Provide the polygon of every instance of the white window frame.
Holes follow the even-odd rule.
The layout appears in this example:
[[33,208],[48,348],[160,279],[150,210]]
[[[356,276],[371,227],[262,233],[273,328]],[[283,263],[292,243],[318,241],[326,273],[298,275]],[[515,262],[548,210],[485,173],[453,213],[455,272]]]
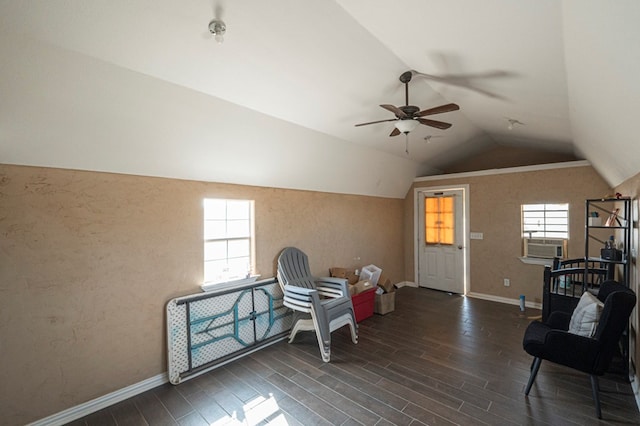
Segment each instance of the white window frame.
[[[556,239],[569,240],[569,203],[528,203],[521,205],[521,226],[522,238],[551,238]],[[537,220],[537,225],[532,223]]]
[[254,200],[211,198],[204,198],[203,203],[203,254],[204,274],[203,285],[209,286],[227,283],[240,282],[255,275],[255,236],[254,213]]

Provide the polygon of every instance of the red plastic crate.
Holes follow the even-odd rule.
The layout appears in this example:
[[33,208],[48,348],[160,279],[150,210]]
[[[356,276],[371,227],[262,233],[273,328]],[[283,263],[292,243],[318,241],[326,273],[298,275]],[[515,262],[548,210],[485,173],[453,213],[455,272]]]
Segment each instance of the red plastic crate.
[[373,316],[374,311],[375,295],[376,288],[371,289],[366,291],[352,296],[352,302],[354,307],[355,317],[358,323],[369,317]]

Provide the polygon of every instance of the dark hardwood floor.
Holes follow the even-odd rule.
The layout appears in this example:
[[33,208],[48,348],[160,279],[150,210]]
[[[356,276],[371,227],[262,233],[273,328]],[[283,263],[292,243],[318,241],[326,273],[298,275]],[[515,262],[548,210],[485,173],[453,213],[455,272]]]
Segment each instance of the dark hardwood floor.
[[521,316],[518,307],[423,289],[404,287],[397,291],[395,311],[384,316],[375,315],[359,324],[359,344],[352,345],[346,327],[333,333],[331,363],[323,363],[313,333],[303,333],[293,345],[284,341],[176,386],[164,385],[76,421],[71,425],[218,425],[229,424],[262,425],[271,424],[294,425],[476,425],[533,425],[640,424],[640,416],[630,386],[621,374],[609,373],[600,379],[603,420],[596,419],[588,376],[544,361],[529,397],[523,395],[532,359],[522,350],[522,336],[531,316],[539,315],[539,310],[529,310]]

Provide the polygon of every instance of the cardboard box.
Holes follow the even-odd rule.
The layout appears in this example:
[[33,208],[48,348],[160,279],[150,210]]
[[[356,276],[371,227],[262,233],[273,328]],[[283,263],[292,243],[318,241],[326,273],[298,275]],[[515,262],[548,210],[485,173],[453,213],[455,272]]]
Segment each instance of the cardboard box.
[[395,291],[390,293],[378,294],[375,295],[374,312],[378,314],[384,315],[395,310]]
[[346,269],[344,268],[337,267],[333,267],[329,269],[330,275],[330,277],[345,278],[346,278]]
[[395,291],[395,288],[390,279],[388,278],[383,274],[381,274],[379,279],[377,285],[383,289],[385,293],[389,293]]
[[347,279],[349,284],[354,284],[359,281],[359,277],[355,274],[355,270],[337,267],[329,268],[330,277],[345,278]]
[[373,316],[374,312],[375,292],[376,293],[374,288],[372,288],[367,291],[352,296],[352,300],[356,321],[358,323],[365,319]]
[[353,284],[357,283],[360,279],[358,275],[355,274],[355,270],[347,270],[346,274],[346,278],[347,278],[349,284]]
[[365,291],[375,289],[375,288],[370,282],[366,280],[361,280],[363,281],[359,281],[355,284],[350,284],[349,286],[349,290],[351,296],[356,295],[365,292]]

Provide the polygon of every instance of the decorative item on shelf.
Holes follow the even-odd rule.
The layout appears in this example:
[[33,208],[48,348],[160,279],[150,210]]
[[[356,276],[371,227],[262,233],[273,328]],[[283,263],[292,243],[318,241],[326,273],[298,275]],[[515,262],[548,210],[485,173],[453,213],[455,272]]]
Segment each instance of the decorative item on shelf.
[[614,193],[616,194],[608,194],[604,196],[604,199],[617,199],[619,200],[628,199],[632,198],[630,196],[626,196],[618,192]]
[[601,249],[601,258],[605,260],[616,261],[621,261],[622,259],[622,253],[620,250],[616,249]]
[[622,226],[620,221],[618,218],[619,208],[617,208],[613,211],[612,211],[609,217],[605,223],[605,226],[609,227],[610,226]]
[[622,251],[617,249],[617,245],[615,239],[612,234],[605,243],[604,249],[601,249],[601,258],[606,260],[617,261],[622,260]]
[[590,213],[589,211],[588,224],[590,226],[602,226],[602,222],[598,212],[596,211],[591,211]]

